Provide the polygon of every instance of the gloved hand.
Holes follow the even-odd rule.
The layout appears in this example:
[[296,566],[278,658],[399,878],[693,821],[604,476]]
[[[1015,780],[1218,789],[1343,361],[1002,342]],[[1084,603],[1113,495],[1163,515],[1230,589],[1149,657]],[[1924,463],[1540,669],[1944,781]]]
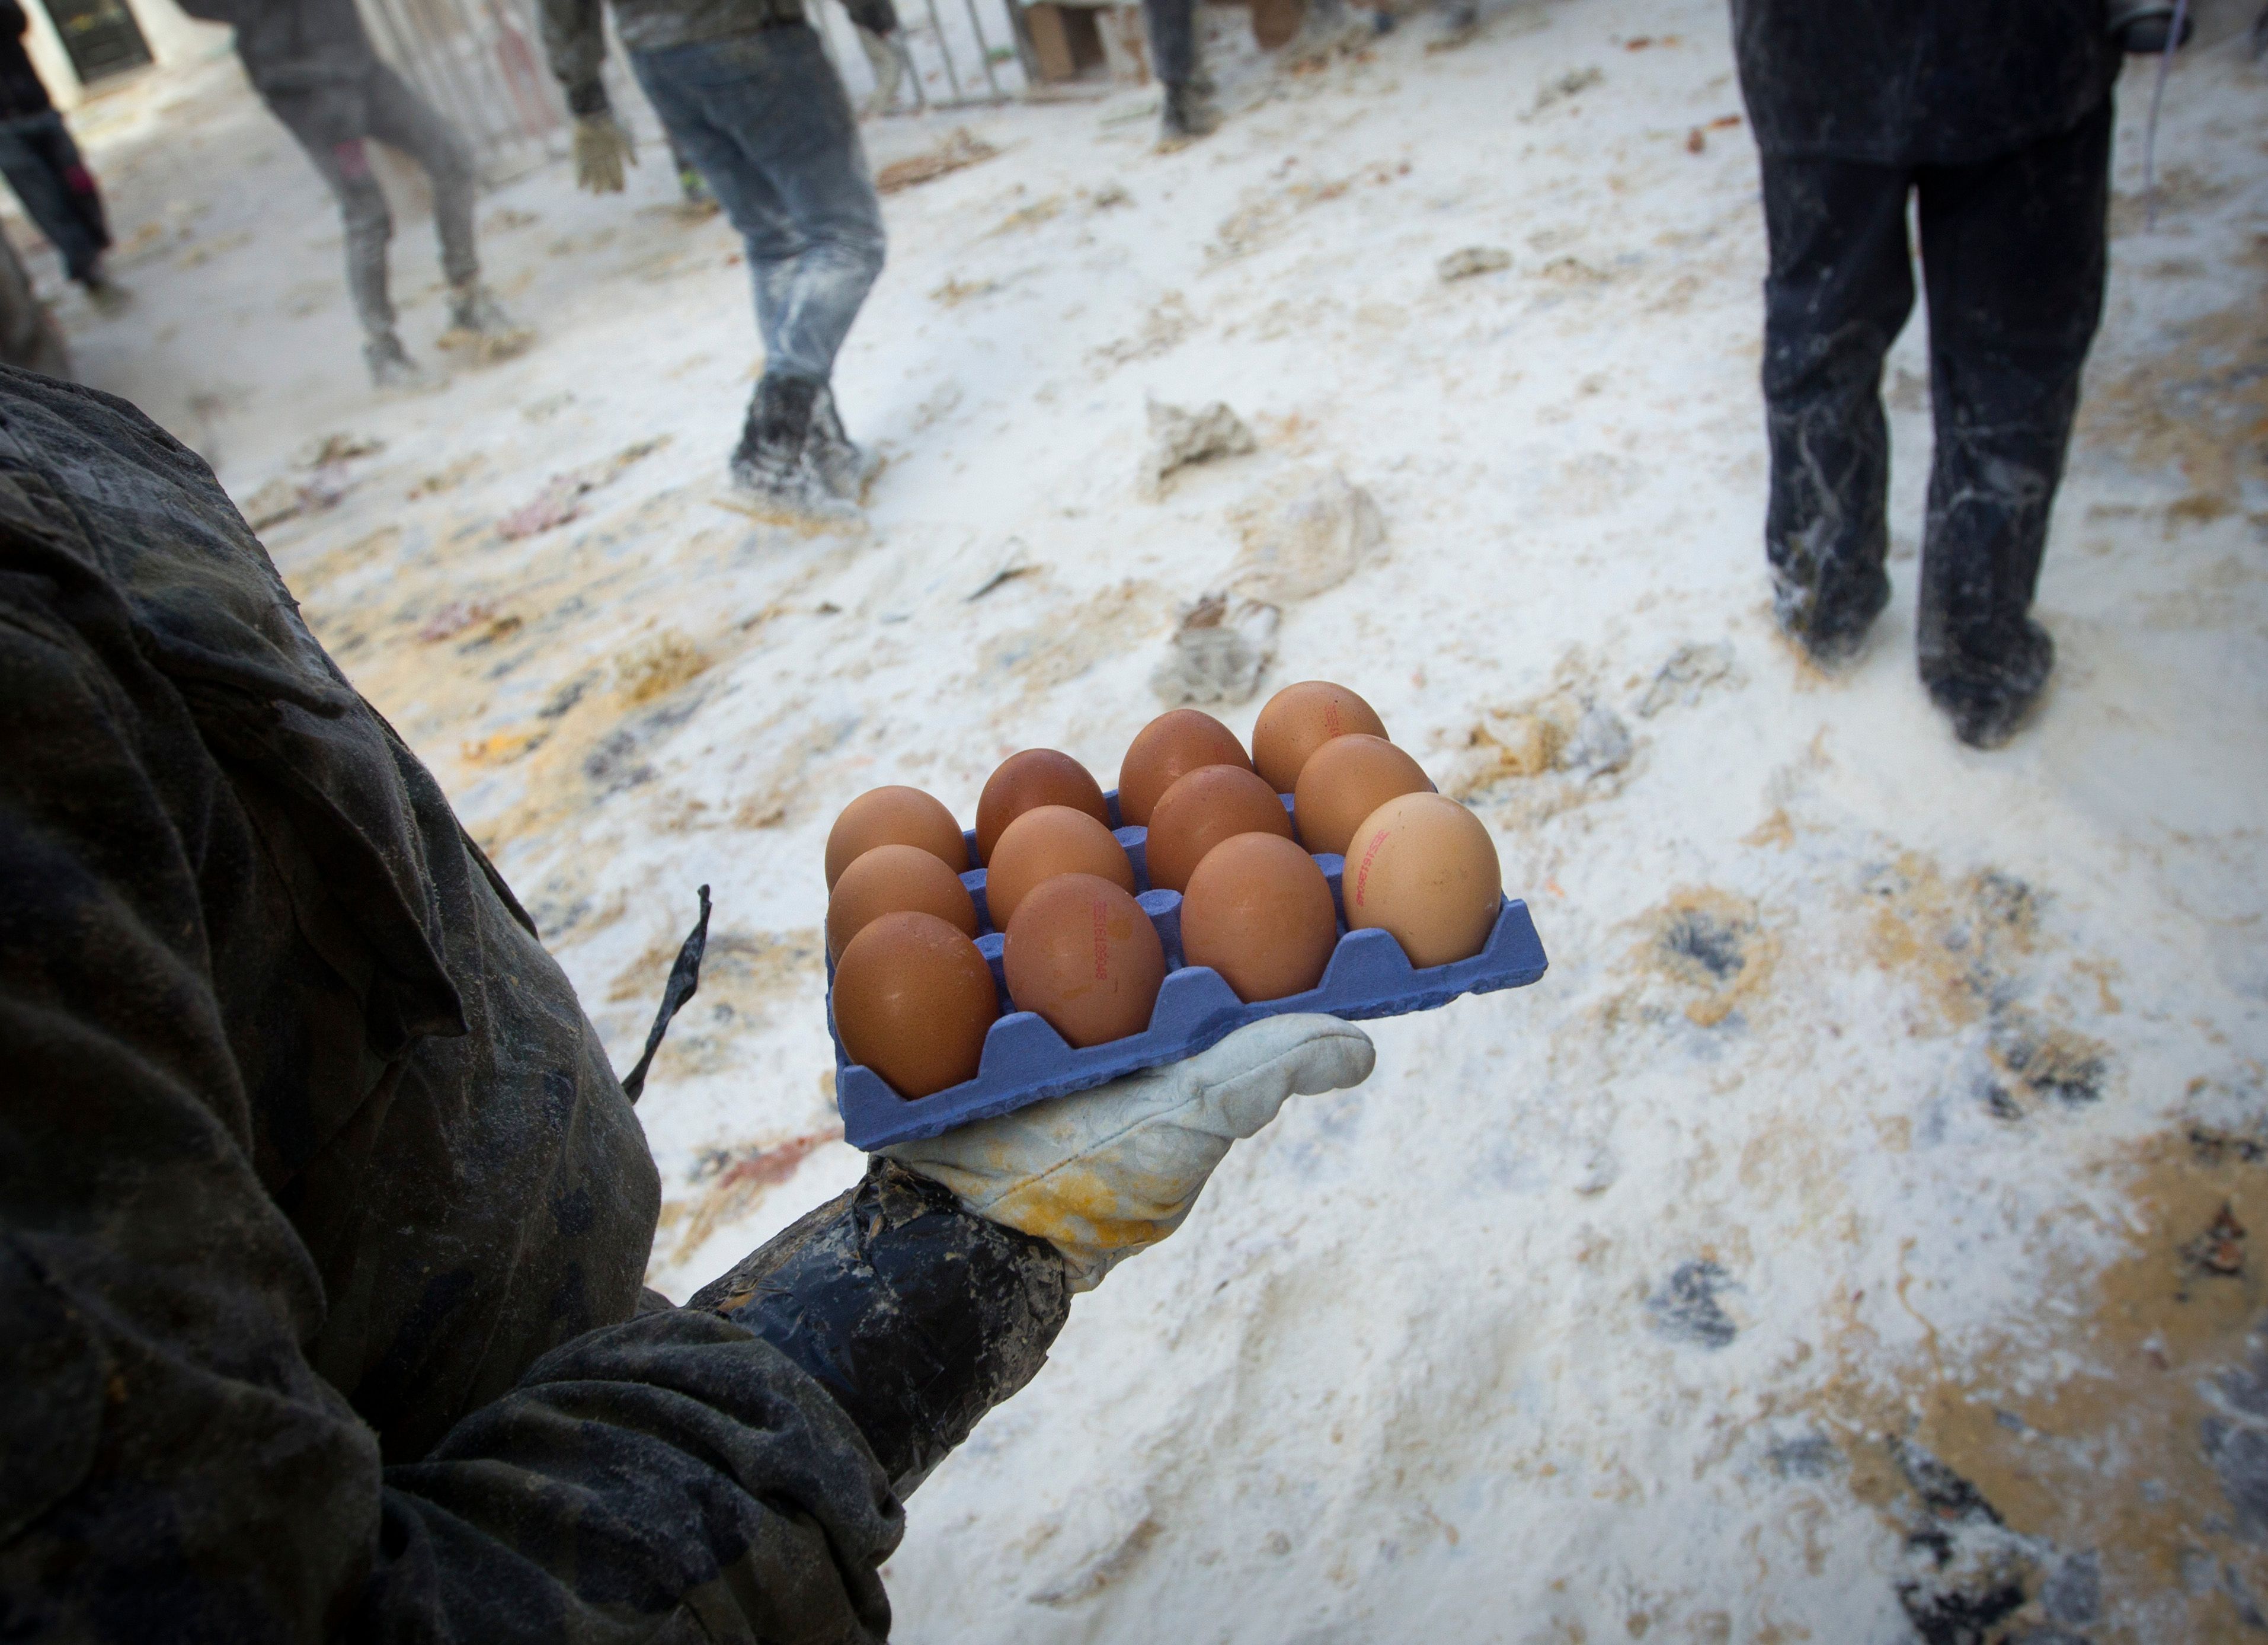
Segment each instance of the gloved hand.
[[1092,1290],[1117,1263],[1178,1228],[1232,1142],[1258,1132],[1292,1094],[1311,1095],[1359,1085],[1373,1068],[1374,1049],[1360,1028],[1334,1016],[1278,1016],[1246,1026],[1197,1056],[929,1139],[886,1147],[881,1153],[951,1190],[968,1213],[1049,1242],[1064,1258],[1075,1291]]
[[574,160],[578,187],[595,194],[622,192],[625,186],[624,164],[637,165],[636,145],[630,134],[608,108],[577,117],[573,133]]

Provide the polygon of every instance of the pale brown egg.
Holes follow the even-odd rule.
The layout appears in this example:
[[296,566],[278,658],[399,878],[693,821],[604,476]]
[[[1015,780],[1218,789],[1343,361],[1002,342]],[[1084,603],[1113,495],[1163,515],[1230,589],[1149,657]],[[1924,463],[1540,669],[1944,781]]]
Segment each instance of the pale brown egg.
[[1344,853],[1359,824],[1388,800],[1410,793],[1433,792],[1433,785],[1410,756],[1382,738],[1364,734],[1347,734],[1329,740],[1314,751],[1301,769],[1294,791],[1294,823],[1299,840],[1310,852]]
[[1130,896],[1137,889],[1130,859],[1112,832],[1084,812],[1063,806],[1044,806],[1025,812],[1005,828],[990,858],[985,887],[990,918],[995,930],[1005,930],[1024,897],[1042,882],[1065,873],[1090,874],[1110,881]]
[[851,801],[839,815],[829,834],[825,851],[825,876],[830,891],[845,869],[867,851],[884,844],[905,844],[930,852],[957,874],[969,867],[966,843],[959,826],[942,803],[918,789],[895,786],[871,790]]
[[1069,756],[1051,749],[1026,749],[1010,756],[989,778],[980,795],[974,830],[979,860],[989,865],[998,838],[1008,824],[1025,812],[1043,805],[1061,805],[1082,811],[1108,829],[1111,819],[1101,788],[1088,771]]
[[851,1059],[876,1073],[902,1097],[915,1099],[962,1083],[977,1073],[988,1029],[998,1015],[998,995],[990,969],[968,936],[932,914],[908,911],[885,914],[867,925],[848,942],[836,965],[831,1002],[836,1029]]
[[1294,843],[1273,834],[1247,833],[1226,839],[1210,851],[1189,879],[1181,911],[1181,940],[1188,963],[1216,969],[1240,999],[1248,1003],[1280,999],[1312,989],[1320,982],[1338,937],[1333,899],[1327,881],[1314,858]]
[[1098,1044],[1140,1032],[1147,1027],[1166,970],[1163,947],[1150,919],[1132,896],[1106,878],[1073,873],[1047,880],[1024,897],[1005,935],[1004,970],[1013,1005],[1042,1016],[1075,1048]]
[[1430,967],[1470,957],[1485,946],[1501,903],[1501,877],[1496,849],[1485,826],[1466,807],[1437,793],[1419,793],[1388,800],[1359,826],[1345,854],[1342,896],[1350,929],[1381,928],[1394,935],[1414,967]]
[[1386,738],[1387,732],[1378,715],[1362,697],[1346,688],[1327,682],[1304,682],[1286,687],[1276,693],[1263,709],[1255,726],[1252,749],[1254,765],[1259,775],[1278,793],[1293,793],[1300,770],[1314,752],[1330,739],[1351,733]]
[[1232,766],[1206,766],[1182,776],[1160,800],[1152,814],[1145,850],[1151,888],[1182,891],[1203,858],[1222,840],[1247,832],[1270,833],[1290,840],[1293,830],[1280,800],[1255,773]]
[[931,852],[916,846],[895,844],[880,845],[858,856],[837,879],[829,897],[826,927],[828,952],[836,958],[861,929],[884,914],[915,911],[935,915],[973,940],[980,931],[973,898],[957,874]]
[[1233,734],[1212,716],[1191,708],[1172,710],[1150,722],[1133,740],[1122,763],[1118,786],[1119,811],[1125,825],[1147,825],[1157,800],[1183,773],[1216,763],[1251,770],[1251,762]]

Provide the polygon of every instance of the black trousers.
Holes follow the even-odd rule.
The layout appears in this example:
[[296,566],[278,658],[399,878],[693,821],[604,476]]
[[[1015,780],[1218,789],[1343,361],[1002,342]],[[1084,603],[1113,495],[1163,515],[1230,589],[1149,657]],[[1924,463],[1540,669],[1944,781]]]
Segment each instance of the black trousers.
[[51,111],[0,122],[0,169],[28,215],[56,248],[70,279],[84,282],[94,278],[100,255],[112,244],[99,192],[59,114]]
[[2086,356],[2100,318],[2104,280],[2111,106],[2109,100],[2073,129],[1985,163],[1957,166],[1892,166],[1764,156],[1762,173],[1770,251],[1763,379],[1772,459],[1766,542],[1781,621],[1821,651],[1855,640],[1886,602],[1888,441],[1880,394],[1882,358],[1909,316],[1914,298],[1906,202],[1917,195],[1921,259],[1928,300],[1934,451],[1923,556],[1918,652],[1926,681],[1990,672],[2019,640],[2036,587],[2052,500],[2063,470]]
[[1153,70],[1160,81],[1168,86],[1184,84],[1191,77],[1195,67],[1194,15],[1195,0],[1142,0]]

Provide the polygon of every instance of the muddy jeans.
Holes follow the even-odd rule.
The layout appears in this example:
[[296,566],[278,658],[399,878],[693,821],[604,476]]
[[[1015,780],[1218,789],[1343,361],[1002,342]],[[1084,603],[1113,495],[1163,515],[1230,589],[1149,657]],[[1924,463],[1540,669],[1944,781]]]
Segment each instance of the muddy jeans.
[[1886,602],[1888,441],[1879,390],[1882,359],[1911,310],[1913,286],[1906,225],[1908,194],[1916,195],[1929,315],[1934,449],[1923,554],[1918,645],[1925,678],[1991,661],[2021,628],[2034,595],[2052,501],[2064,466],[2085,358],[2101,314],[2112,107],[2107,99],[2075,128],[1984,163],[1951,166],[1891,166],[1764,155],[1764,196],[1771,249],[1763,377],[1772,458],[1766,540],[1780,619],[1794,632],[1829,645],[1862,631]]
[[373,139],[410,157],[425,171],[432,184],[434,214],[445,276],[453,286],[477,278],[478,264],[473,220],[475,178],[472,159],[451,126],[389,68],[379,65],[361,79],[270,98],[271,108],[298,138],[337,197],[344,218],[348,282],[358,320],[373,338],[392,333],[396,318],[388,293],[387,248],[394,227],[385,195],[372,172],[364,140]]
[[59,114],[49,112],[0,122],[0,170],[28,215],[55,247],[71,279],[84,282],[93,277],[100,254],[111,244],[99,194]]
[[717,41],[631,53],[633,70],[674,143],[701,173],[746,243],[767,373],[828,381],[836,355],[885,260],[885,230],[848,98],[812,28],[798,22]]

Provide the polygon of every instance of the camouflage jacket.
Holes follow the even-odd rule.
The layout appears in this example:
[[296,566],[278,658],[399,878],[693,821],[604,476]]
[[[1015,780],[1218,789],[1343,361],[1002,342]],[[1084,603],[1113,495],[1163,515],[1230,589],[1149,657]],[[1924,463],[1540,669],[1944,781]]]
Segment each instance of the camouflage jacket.
[[122,402],[0,367],[0,1638],[92,1640],[866,1641],[889,1627],[877,1570],[902,1529],[899,1494],[1037,1368],[1068,1307],[1062,1264],[1042,1244],[961,1213],[941,1188],[889,1166],[755,1257],[696,1308],[641,1293],[659,1188],[639,1125],[565,979],[427,772],[316,645],[270,562],[199,461]]

